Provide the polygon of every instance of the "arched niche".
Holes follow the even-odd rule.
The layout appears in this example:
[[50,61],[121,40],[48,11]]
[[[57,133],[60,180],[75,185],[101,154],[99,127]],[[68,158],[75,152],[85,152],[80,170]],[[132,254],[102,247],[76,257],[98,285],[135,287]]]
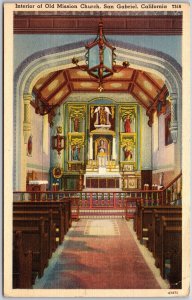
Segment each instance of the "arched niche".
[[[74,56],[78,56],[81,65],[84,63],[85,48],[84,47],[89,41],[82,41],[82,42],[49,49],[35,53],[22,62],[15,72],[14,81],[14,166],[14,190],[20,190],[25,186],[26,170],[25,161],[24,157],[26,152],[26,142],[29,135],[31,126],[30,121],[30,102],[32,95],[32,90],[34,85],[38,79],[47,73],[57,70],[65,69],[73,67],[70,59]],[[171,102],[171,111],[172,115],[171,124],[171,132],[175,146],[175,165],[178,170],[181,169],[181,151],[182,113],[182,89],[181,66],[171,57],[161,52],[144,48],[137,47],[131,44],[113,41],[118,57],[117,64],[119,64],[126,60],[128,60],[131,66],[137,69],[148,71],[156,74],[165,80],[166,85],[168,89]]]

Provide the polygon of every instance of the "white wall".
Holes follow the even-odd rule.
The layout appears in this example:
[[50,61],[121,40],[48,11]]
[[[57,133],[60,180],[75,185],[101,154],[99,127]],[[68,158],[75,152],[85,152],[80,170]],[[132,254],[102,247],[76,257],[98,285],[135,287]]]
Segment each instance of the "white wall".
[[149,118],[146,115],[146,110],[143,108],[141,108],[141,169],[144,170],[151,170],[152,168],[152,157],[151,159],[152,151],[152,139],[151,141],[152,130],[148,123]]
[[42,172],[45,173],[49,172],[50,162],[50,128],[48,123],[48,129],[47,136],[48,140],[47,149],[43,149],[43,117],[37,114],[35,114],[35,110],[31,106],[31,125],[32,145],[32,154],[31,156],[27,156],[27,170],[29,171],[34,170],[40,173]]
[[[155,112],[154,118],[154,122],[152,128],[152,148],[153,166],[153,170],[168,170],[174,168],[174,163],[175,159],[174,154],[174,147],[175,147],[174,143],[171,144],[166,146],[165,143],[165,115],[163,114],[159,115],[159,121],[157,115]],[[157,141],[158,143],[158,147],[156,147],[157,145]]]

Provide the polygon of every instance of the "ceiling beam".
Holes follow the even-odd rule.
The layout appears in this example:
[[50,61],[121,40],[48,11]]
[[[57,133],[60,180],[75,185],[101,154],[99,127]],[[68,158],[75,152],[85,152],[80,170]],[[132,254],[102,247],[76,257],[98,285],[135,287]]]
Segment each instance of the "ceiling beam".
[[61,89],[65,87],[65,86],[69,83],[65,82],[63,83],[55,89],[53,93],[48,96],[50,97],[46,98],[47,103],[48,102],[50,102],[53,97],[60,91],[61,91]]
[[45,83],[44,81],[42,85],[38,90],[39,93],[45,88],[58,76],[61,71],[57,71],[53,73],[50,77],[45,80]]
[[128,89],[128,92],[131,93],[132,93],[134,87],[134,83],[137,78],[139,70],[138,72],[138,70],[134,70],[132,75],[130,83],[131,83]]
[[64,76],[68,84],[68,86],[70,90],[71,93],[73,90],[73,88],[70,78],[68,71],[69,70],[65,70],[63,73]]
[[152,98],[152,97],[140,84],[135,82],[135,86],[141,90],[147,97],[148,95],[148,97],[152,102],[153,104],[154,102],[154,98]]
[[69,85],[68,86],[69,90],[66,95],[62,98],[61,99],[58,103],[59,104],[56,104],[60,106],[64,101],[65,103],[65,100],[71,93]]
[[47,105],[47,103],[46,99],[44,99],[39,91],[40,90],[37,90],[34,86],[33,91],[34,95],[35,93],[36,99],[39,98],[37,99],[46,105]]
[[161,90],[161,86],[154,80],[152,79],[148,73],[144,72],[142,72],[142,75],[152,83],[158,90],[159,92]]
[[132,91],[131,93],[134,98],[135,96],[135,98],[141,105],[142,106],[146,109],[144,110],[148,110],[148,106],[147,108],[146,104],[144,104],[140,98]]
[[162,102],[166,99],[165,98],[168,94],[168,90],[166,86],[167,85],[164,85],[158,94],[155,99],[155,101],[148,109],[148,113],[149,113],[155,109],[155,110],[157,109],[157,105],[159,101],[163,101]]

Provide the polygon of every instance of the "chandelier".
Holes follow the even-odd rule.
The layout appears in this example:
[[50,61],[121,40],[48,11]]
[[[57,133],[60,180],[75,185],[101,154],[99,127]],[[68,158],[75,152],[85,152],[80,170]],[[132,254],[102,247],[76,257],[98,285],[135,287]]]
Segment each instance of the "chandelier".
[[82,70],[87,72],[88,74],[97,79],[97,81],[99,84],[98,90],[101,92],[103,91],[103,83],[105,79],[106,78],[113,75],[114,73],[118,73],[119,72],[123,69],[128,67],[130,64],[126,61],[123,62],[121,68],[116,69],[116,56],[115,52],[116,48],[111,45],[107,40],[103,32],[103,24],[102,20],[100,20],[98,28],[98,32],[97,36],[94,41],[90,43],[85,46],[87,52],[85,56],[86,62],[86,67],[82,67],[78,65],[79,61],[75,56],[72,60],[72,63],[79,67]]

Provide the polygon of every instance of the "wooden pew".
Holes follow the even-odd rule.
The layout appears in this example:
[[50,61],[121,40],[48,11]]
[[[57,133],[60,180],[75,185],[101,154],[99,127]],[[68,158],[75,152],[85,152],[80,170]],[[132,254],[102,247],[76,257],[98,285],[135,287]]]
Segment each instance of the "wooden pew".
[[25,252],[23,248],[22,233],[21,231],[16,231],[14,236],[13,245],[13,289],[30,289],[32,286],[32,251],[29,251],[31,250]]
[[65,230],[64,225],[65,227],[64,216],[64,206],[62,202],[51,201],[47,202],[43,201],[34,202],[28,201],[17,201],[13,203],[13,207],[14,211],[18,210],[22,210],[27,211],[25,210],[36,211],[49,211],[50,209],[52,210],[53,222],[56,226],[56,233],[57,245],[58,243],[60,244],[63,242]]
[[68,230],[69,227],[70,229],[72,222],[72,203],[74,199],[78,199],[77,198],[71,197],[64,197],[60,199],[54,199],[50,200],[45,198],[45,193],[43,198],[43,193],[41,197],[42,199],[43,200],[40,200],[40,196],[35,199],[32,196],[30,202],[47,203],[51,204],[54,203],[59,203],[63,206],[64,212],[65,216],[66,214],[65,223],[66,224],[65,228],[68,228],[64,230],[67,232]]
[[158,211],[162,210],[166,210],[181,211],[181,206],[174,206],[170,205],[162,206],[148,206],[138,205],[137,208],[137,215],[136,228],[137,238],[142,242],[144,237],[148,237],[148,230],[151,225],[152,227],[152,217],[154,209],[158,210]]
[[182,257],[181,246],[179,250],[179,251],[170,257],[170,273],[168,279],[170,283],[170,287],[173,289],[181,289],[182,287]]
[[181,209],[176,210],[174,209],[169,208],[168,210],[166,209],[161,210],[155,209],[153,210],[152,219],[152,224],[153,225],[149,226],[148,237],[149,238],[148,241],[147,245],[149,250],[152,252],[154,257],[156,256],[156,245],[155,243],[156,235],[159,235],[160,229],[160,220],[162,216],[173,218],[179,218],[180,222],[181,221],[182,213]]
[[[165,279],[165,264],[166,260],[170,260],[171,264],[170,266],[171,272],[171,284],[175,284],[172,282],[175,280],[173,274],[178,274],[179,279],[179,281],[177,277],[177,282],[181,281],[181,266],[182,254],[181,256],[182,250],[182,227],[177,225],[182,220],[178,221],[178,218],[170,218],[162,217],[160,223],[160,235],[157,239],[157,244],[161,246],[158,249],[156,259],[156,266],[160,267],[161,276]],[[176,255],[178,262],[178,264],[174,264]]]
[[66,234],[71,226],[72,222],[71,204],[71,200],[68,198],[64,198],[60,200],[59,200],[61,204],[62,203],[64,210],[64,225],[65,223],[64,229],[64,233]]
[[137,233],[137,227],[139,226],[138,224],[139,220],[138,218],[139,216],[142,203],[138,200],[136,202],[136,209],[134,214],[133,223],[133,228],[136,233]]
[[79,219],[79,208],[80,198],[78,197],[70,197],[69,200],[70,200],[70,204],[71,218],[70,217],[72,223],[72,219],[74,221],[79,221],[80,217]]
[[23,250],[26,251],[31,250],[32,252],[32,264],[33,280],[34,280],[36,276],[41,277],[43,274],[44,268],[47,266],[48,262],[48,235],[45,231],[45,222],[43,218],[28,218],[28,219],[20,217],[14,217],[13,220],[13,235],[14,237],[17,231],[21,231],[22,233],[23,239]]
[[30,205],[30,203],[32,203],[36,205],[46,205],[51,207],[59,206],[57,207],[62,206],[63,212],[67,211],[66,217],[67,216],[68,227],[71,227],[72,220],[71,207],[71,202],[70,198],[61,198],[63,199],[55,200],[49,200],[37,201],[32,199],[28,201],[14,201],[14,205],[21,205],[25,203]]
[[48,241],[49,247],[49,259],[52,255],[52,254],[56,249],[56,226],[53,222],[53,214],[52,210],[46,211],[39,210],[41,211],[35,210],[36,211],[30,210],[18,210],[14,209],[13,213],[13,217],[22,217],[27,219],[36,217],[37,218],[43,217],[45,222],[45,232],[48,233],[48,237],[49,243]]

